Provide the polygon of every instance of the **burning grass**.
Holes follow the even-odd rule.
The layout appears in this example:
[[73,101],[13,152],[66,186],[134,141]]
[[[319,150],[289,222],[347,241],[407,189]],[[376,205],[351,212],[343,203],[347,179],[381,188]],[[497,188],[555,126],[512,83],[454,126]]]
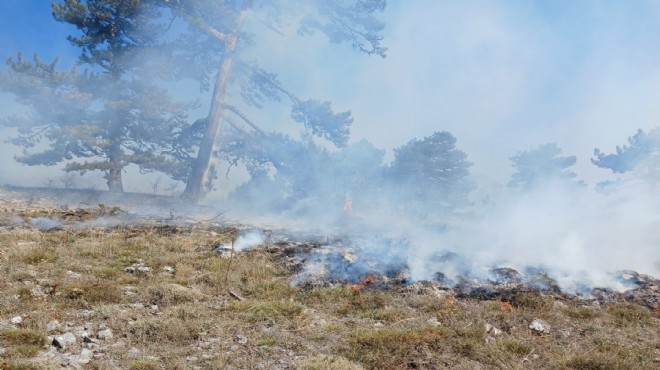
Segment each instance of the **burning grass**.
[[[32,226],[5,226],[0,233],[0,363],[3,369],[59,368],[63,359],[74,361],[86,348],[94,352],[88,366],[94,368],[154,369],[159,368],[248,368],[282,366],[305,369],[424,368],[653,369],[660,364],[660,314],[647,307],[623,300],[605,303],[526,289],[512,289],[492,296],[468,295],[433,282],[403,283],[365,274],[352,281],[319,281],[317,285],[293,286],[301,253],[315,247],[296,243],[250,249],[229,256],[213,252],[215,246],[233,241],[239,230],[227,227],[137,226],[66,228],[44,231]],[[71,332],[77,339],[71,347],[60,349],[52,347],[53,338]],[[528,326],[533,319],[540,319],[549,324],[549,333],[537,334]],[[98,334],[111,329],[112,337]],[[90,344],[82,340],[88,333]]]

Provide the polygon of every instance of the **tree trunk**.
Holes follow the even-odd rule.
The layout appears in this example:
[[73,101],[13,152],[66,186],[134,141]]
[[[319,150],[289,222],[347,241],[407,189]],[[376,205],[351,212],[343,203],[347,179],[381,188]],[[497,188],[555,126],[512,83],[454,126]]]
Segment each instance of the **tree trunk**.
[[123,191],[122,171],[121,156],[122,156],[120,144],[117,139],[112,145],[109,152],[108,158],[109,162],[113,167],[109,169],[104,177],[107,181],[109,192],[114,193],[122,193]]
[[231,34],[226,42],[225,54],[216,79],[214,87],[213,96],[207,122],[207,127],[195,162],[190,175],[187,180],[186,187],[182,197],[197,201],[202,194],[205,181],[208,171],[209,165],[217,135],[221,127],[223,119],[222,117],[224,109],[223,105],[231,71],[233,62],[233,54],[235,50],[238,39],[238,35],[247,11],[243,11],[239,17],[237,30]]

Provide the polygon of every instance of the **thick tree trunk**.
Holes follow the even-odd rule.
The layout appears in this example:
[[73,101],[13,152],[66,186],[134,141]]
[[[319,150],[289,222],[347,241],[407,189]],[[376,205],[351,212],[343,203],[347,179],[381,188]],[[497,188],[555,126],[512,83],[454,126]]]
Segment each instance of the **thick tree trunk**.
[[217,135],[220,130],[223,120],[224,102],[233,62],[233,54],[235,50],[238,39],[238,35],[247,11],[243,11],[239,17],[237,30],[227,38],[226,42],[225,54],[218,73],[214,87],[213,96],[209,113],[207,126],[197,157],[187,181],[185,190],[182,197],[197,201],[202,194],[209,165]]

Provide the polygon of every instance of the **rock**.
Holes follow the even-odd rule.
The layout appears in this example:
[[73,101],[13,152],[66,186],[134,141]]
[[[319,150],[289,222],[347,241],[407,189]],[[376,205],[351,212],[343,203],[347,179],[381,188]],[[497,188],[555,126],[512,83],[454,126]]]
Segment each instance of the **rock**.
[[69,347],[73,346],[76,342],[76,337],[72,333],[68,332],[64,334],[53,338],[52,345],[60,349],[66,349]]
[[79,273],[77,273],[69,270],[65,272],[69,277],[74,278],[80,278],[82,275]]
[[427,323],[428,324],[432,326],[440,326],[443,324],[437,320],[438,319],[434,317],[432,318],[431,318],[426,321]]
[[61,325],[58,320],[53,320],[49,322],[48,323],[46,327],[46,328],[48,332],[52,332],[57,330],[60,329]]
[[23,322],[23,318],[20,316],[15,316],[10,319],[10,324],[13,325],[19,325]]
[[244,345],[248,343],[248,341],[247,337],[239,335],[235,337],[235,339],[237,343]]
[[541,335],[543,334],[547,334],[550,332],[550,328],[549,324],[548,324],[542,320],[538,319],[535,319],[530,323],[529,328],[530,329],[537,334]]
[[77,362],[81,364],[86,364],[90,362],[94,355],[94,352],[91,350],[86,348],[81,351],[80,355],[77,356]]
[[124,271],[128,273],[135,273],[136,269],[135,267],[131,266],[124,268]]
[[174,267],[170,266],[164,266],[163,268],[163,272],[167,273],[168,274],[174,274]]
[[112,340],[113,338],[113,333],[111,329],[107,328],[107,329],[102,330],[97,333],[96,338],[102,340]]
[[498,336],[502,334],[502,330],[501,330],[494,326],[488,323],[486,323],[485,326],[485,330],[487,334],[491,334],[493,336]]
[[151,268],[144,266],[139,266],[138,268],[137,266],[137,271],[144,274],[148,274],[151,270]]

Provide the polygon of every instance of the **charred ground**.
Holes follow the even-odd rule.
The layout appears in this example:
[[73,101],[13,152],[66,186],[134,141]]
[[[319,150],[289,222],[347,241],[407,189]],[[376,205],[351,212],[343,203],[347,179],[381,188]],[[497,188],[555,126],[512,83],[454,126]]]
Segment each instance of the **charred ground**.
[[[95,193],[84,205],[47,190],[27,195],[19,189],[2,189],[0,209],[0,353],[3,368],[16,369],[71,367],[96,369],[223,368],[307,368],[311,369],[408,368],[501,368],[632,369],[657,368],[660,360],[660,318],[658,280],[632,271],[620,272],[620,279],[631,287],[624,293],[594,288],[588,296],[565,295],[542,270],[517,271],[504,266],[493,269],[491,280],[438,274],[433,281],[410,281],[404,263],[382,266],[353,251],[362,244],[344,235],[304,234],[242,225],[220,220],[211,211],[194,219],[168,210],[182,207],[170,198],[150,198],[147,202],[161,206],[149,215],[132,213],[133,204],[145,204],[145,196],[128,197],[123,203]],[[231,248],[241,234],[256,230],[263,232],[263,242],[239,251]],[[454,254],[442,254],[437,261],[460,258]]]

